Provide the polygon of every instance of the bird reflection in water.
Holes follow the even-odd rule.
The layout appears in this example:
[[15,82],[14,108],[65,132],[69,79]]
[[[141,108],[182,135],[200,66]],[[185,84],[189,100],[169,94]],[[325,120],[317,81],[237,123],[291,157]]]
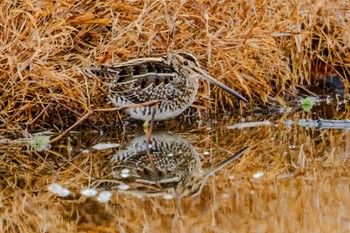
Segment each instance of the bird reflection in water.
[[199,194],[208,177],[245,153],[249,149],[247,147],[220,163],[209,169],[202,171],[201,166],[200,156],[193,146],[187,141],[178,135],[158,132],[153,134],[150,142],[148,143],[147,136],[145,135],[134,138],[124,149],[119,151],[113,155],[112,160],[110,177],[109,178],[98,181],[98,187],[113,189],[117,188],[119,192],[139,196],[145,196],[152,197],[161,196],[167,198],[193,196]]

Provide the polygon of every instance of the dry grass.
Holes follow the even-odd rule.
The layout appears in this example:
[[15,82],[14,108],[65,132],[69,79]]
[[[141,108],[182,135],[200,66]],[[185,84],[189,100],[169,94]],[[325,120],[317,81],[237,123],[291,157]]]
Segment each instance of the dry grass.
[[[256,1],[249,3],[245,1],[192,1],[55,1],[4,1],[0,8],[1,53],[0,62],[0,122],[2,130],[19,130],[28,126],[32,129],[55,128],[62,129],[78,119],[90,109],[102,108],[106,107],[105,97],[96,86],[96,82],[84,76],[81,72],[82,68],[92,63],[117,63],[133,57],[155,54],[164,54],[175,51],[186,51],[194,54],[209,73],[221,81],[250,97],[254,104],[268,103],[277,98],[282,104],[285,91],[291,89],[297,84],[316,82],[321,73],[336,73],[342,77],[347,85],[346,77],[349,73],[349,3],[345,1],[298,1],[294,2],[282,1]],[[207,108],[211,106],[217,109],[231,109],[236,105],[231,97],[215,87],[211,96],[217,96],[213,102],[208,99],[209,86],[203,83],[200,94],[195,105]],[[110,118],[115,118],[115,114],[99,113],[89,119],[89,123],[110,124]],[[248,108],[249,104],[241,107]]]

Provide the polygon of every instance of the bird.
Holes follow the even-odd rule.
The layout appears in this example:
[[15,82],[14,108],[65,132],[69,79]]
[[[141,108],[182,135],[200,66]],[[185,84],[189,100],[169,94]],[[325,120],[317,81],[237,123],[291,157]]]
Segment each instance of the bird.
[[[175,134],[160,132],[154,132],[151,141],[148,143],[146,135],[136,137],[121,150],[112,155],[110,165],[110,175],[106,177],[99,183],[98,187],[113,189],[117,188],[119,192],[136,196],[157,197],[161,196],[166,197],[185,197],[198,195],[201,191],[208,177],[212,175],[219,170],[239,157],[249,149],[246,147],[222,162],[206,170],[201,169],[200,155],[193,146],[193,145],[183,138]],[[148,159],[151,155],[152,160]]]
[[151,102],[158,102],[156,107],[150,105],[128,108],[125,111],[129,114],[131,118],[146,121],[160,121],[174,118],[190,107],[194,101],[197,94],[199,83],[199,78],[204,79],[216,85],[244,102],[248,103],[248,100],[230,88],[216,80],[205,72],[200,66],[196,58],[191,54],[184,52],[175,52],[167,55],[141,58],[135,58],[119,64],[113,65],[114,64],[92,65],[87,69],[89,74],[94,76],[106,83],[109,90],[108,95],[109,99],[115,106],[120,107],[131,106]]

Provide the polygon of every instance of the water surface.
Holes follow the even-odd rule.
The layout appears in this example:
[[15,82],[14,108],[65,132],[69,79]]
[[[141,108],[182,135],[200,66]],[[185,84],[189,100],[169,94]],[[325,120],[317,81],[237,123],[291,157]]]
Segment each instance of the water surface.
[[[165,185],[153,183],[137,183],[137,179],[120,167],[117,154],[128,149],[135,139],[143,138],[136,146],[131,146],[131,155],[144,146],[145,136],[140,124],[126,126],[126,131],[114,130],[100,132],[86,129],[72,132],[47,148],[37,151],[22,140],[1,139],[1,193],[0,198],[2,218],[1,223],[3,230],[10,232],[197,232],[342,232],[350,230],[350,217],[349,131],[345,128],[320,127],[316,124],[300,124],[305,120],[329,119],[336,120],[349,119],[347,110],[338,111],[343,106],[321,105],[307,113],[301,110],[275,109],[269,113],[256,111],[246,112],[244,116],[234,115],[219,116],[215,119],[199,121],[198,119],[182,117],[168,123],[156,125],[155,133],[165,140],[157,146],[167,146],[167,141],[179,141],[181,149],[168,147],[169,160],[175,167],[173,159],[187,151],[195,155],[191,157],[193,168],[185,168],[181,171],[172,169],[155,171],[149,168],[140,168],[140,172],[153,180],[168,179],[177,174],[181,173],[181,179],[175,179]],[[245,147],[250,147],[243,155],[204,180],[199,192],[183,194],[184,190],[180,185],[188,185],[191,175],[207,171]],[[62,188],[62,193],[55,194],[52,190],[52,183]],[[92,148],[102,144],[113,145],[109,149]],[[102,191],[107,191],[107,199],[100,199]],[[92,188],[97,192],[94,196],[87,188]]]

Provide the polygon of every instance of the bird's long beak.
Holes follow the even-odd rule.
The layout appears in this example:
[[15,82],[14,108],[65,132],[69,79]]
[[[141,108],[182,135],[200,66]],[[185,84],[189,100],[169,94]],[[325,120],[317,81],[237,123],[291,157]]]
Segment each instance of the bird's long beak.
[[246,147],[240,151],[217,165],[206,171],[205,170],[204,177],[208,177],[224,167],[241,156],[242,155],[250,148],[248,147]]
[[206,73],[202,70],[201,69],[197,69],[197,73],[198,71],[204,79],[214,84],[223,89],[229,93],[235,96],[241,100],[247,103],[249,102],[248,100],[239,94],[235,91],[223,84],[218,81]]

